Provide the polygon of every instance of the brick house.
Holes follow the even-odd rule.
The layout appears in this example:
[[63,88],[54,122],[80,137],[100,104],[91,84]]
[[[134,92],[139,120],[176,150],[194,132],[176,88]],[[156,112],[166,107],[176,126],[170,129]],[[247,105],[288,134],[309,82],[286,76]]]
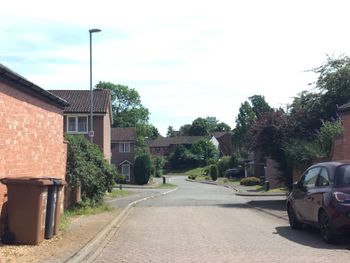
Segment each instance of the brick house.
[[[63,108],[69,105],[66,101],[48,92],[36,85],[4,66],[0,64],[0,171],[0,178],[37,177],[52,177],[61,179],[65,179],[67,151],[67,146],[64,141],[63,130]],[[7,200],[6,186],[0,183],[0,223],[4,218],[6,211],[5,204]]]
[[[70,134],[82,134],[88,139],[90,139],[89,134],[90,110],[90,90],[50,90],[51,93],[66,100],[70,105],[64,108],[64,123],[63,128],[65,133]],[[113,124],[112,110],[111,105],[111,95],[109,90],[99,89],[95,89],[93,92],[93,127],[94,133],[93,142],[99,146],[104,154],[105,158],[109,161],[111,160],[111,124]]]
[[219,143],[219,150],[220,156],[230,156],[232,155],[234,151],[232,141],[232,133],[230,132],[213,132],[211,135],[215,137]]
[[333,141],[333,145],[332,160],[350,160],[350,103],[346,103],[348,104],[343,105],[338,108],[338,112],[343,125],[343,133],[339,136]]
[[210,139],[210,140],[218,150],[219,148],[219,142],[214,136],[210,138],[211,137],[201,136],[178,136],[180,137],[175,137],[163,138],[163,137],[155,139],[156,140],[151,141],[149,146],[150,152],[153,156],[167,156],[171,154],[175,149],[177,145],[182,145],[188,148],[197,142],[204,139]]
[[135,157],[135,149],[137,137],[135,128],[111,128],[111,151],[112,155],[111,158],[111,162],[118,170],[121,174],[125,176],[127,182],[135,183],[134,173],[133,172],[133,168]]

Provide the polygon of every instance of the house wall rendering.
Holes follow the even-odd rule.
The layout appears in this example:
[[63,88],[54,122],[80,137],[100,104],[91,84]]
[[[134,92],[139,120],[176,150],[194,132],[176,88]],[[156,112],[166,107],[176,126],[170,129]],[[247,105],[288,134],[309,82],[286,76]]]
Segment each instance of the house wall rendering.
[[[10,177],[14,178],[19,177],[51,177],[63,179],[65,178],[67,152],[67,146],[63,140],[63,110],[38,97],[22,91],[9,82],[5,82],[0,80],[0,178]],[[0,212],[6,199],[6,186],[0,183]]]

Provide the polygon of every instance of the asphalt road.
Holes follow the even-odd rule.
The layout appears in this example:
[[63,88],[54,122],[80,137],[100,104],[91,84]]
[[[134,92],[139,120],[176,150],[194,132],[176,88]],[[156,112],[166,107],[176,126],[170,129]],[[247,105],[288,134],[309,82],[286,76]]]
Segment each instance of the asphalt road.
[[218,186],[195,183],[185,181],[185,177],[174,177],[171,181],[179,186],[178,190],[167,195],[143,202],[135,207],[121,224],[119,229],[94,262],[323,262],[350,262],[349,239],[345,238],[336,245],[325,244],[321,239],[317,230],[309,229],[302,231],[291,230],[287,222],[283,217],[279,218],[258,210],[252,207],[260,208],[267,204],[272,209],[279,209],[277,203],[281,204],[282,200],[277,197],[243,197],[235,196],[233,190]]

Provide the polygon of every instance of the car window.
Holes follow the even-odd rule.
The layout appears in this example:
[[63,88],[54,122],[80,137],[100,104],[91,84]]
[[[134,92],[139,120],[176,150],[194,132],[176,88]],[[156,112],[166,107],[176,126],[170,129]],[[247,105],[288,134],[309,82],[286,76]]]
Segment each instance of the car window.
[[340,185],[350,185],[350,165],[343,165],[339,167],[336,172],[335,183],[335,184],[339,186]]
[[321,171],[320,171],[318,179],[316,183],[316,186],[329,186],[330,184],[328,172],[325,168],[321,168]]
[[320,167],[316,167],[309,170],[305,173],[303,177],[302,184],[303,187],[308,189],[309,188],[315,187],[316,182],[318,174],[319,174],[321,169]]

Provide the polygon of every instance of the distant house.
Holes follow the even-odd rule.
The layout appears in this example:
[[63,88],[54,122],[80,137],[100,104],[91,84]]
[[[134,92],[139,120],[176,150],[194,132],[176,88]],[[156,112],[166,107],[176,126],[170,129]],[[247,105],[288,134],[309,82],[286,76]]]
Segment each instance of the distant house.
[[234,151],[232,141],[232,133],[230,132],[213,132],[211,135],[215,137],[219,143],[219,152],[220,156],[230,156],[232,155]]
[[[65,100],[54,95],[31,82],[1,64],[0,65],[0,179],[5,178],[14,178],[23,177],[40,178],[44,177],[64,179],[66,170],[67,146],[64,141],[63,130],[63,109],[69,105]],[[7,190],[5,185],[0,184],[0,236],[3,229],[1,225],[6,214]],[[25,217],[27,215],[23,214],[21,216]]]
[[214,137],[198,136],[180,136],[180,137],[158,138],[150,142],[149,149],[150,147],[150,153],[154,156],[167,156],[171,154],[175,149],[177,145],[182,145],[188,148],[197,142],[204,139],[210,139],[210,140],[218,150],[219,146],[219,143],[217,139],[213,136]]
[[121,174],[125,176],[127,182],[135,183],[133,168],[135,157],[135,149],[137,137],[135,128],[111,128],[111,151],[112,153],[111,162],[121,173]]
[[[70,104],[64,108],[64,132],[68,134],[82,134],[88,139],[90,139],[89,134],[90,110],[90,90],[51,90],[50,92],[55,95],[66,100]],[[113,121],[111,105],[111,95],[109,90],[99,89],[95,89],[93,92],[93,127],[94,133],[93,142],[99,146],[103,152],[106,159],[110,162],[111,156],[111,125]]]

